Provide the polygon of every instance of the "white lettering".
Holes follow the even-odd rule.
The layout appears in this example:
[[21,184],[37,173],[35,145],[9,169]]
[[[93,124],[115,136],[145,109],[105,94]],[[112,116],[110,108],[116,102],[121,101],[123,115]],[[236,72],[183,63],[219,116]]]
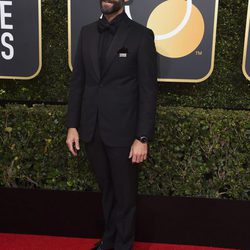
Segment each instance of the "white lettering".
[[12,14],[11,13],[7,13],[5,10],[5,6],[12,6],[12,2],[10,1],[0,1],[0,14],[1,20],[0,18],[1,24],[1,29],[13,29],[13,25],[9,24],[6,24],[6,18],[11,18],[12,16]]
[[8,32],[5,32],[1,37],[1,42],[3,46],[9,50],[9,53],[8,54],[4,51],[1,52],[2,57],[6,60],[11,60],[14,56],[14,49],[12,45],[6,42],[7,38],[10,41],[14,41],[14,38],[12,34]]
[[[1,54],[2,58],[6,60],[10,60],[13,59],[14,55],[14,47],[9,43],[14,41],[14,39],[13,35],[9,32],[4,32],[1,36],[1,42],[2,48],[3,46],[5,50],[1,50]],[[13,25],[8,23],[7,25],[7,18],[12,18],[12,13],[7,12],[5,7],[8,6],[12,6],[12,1],[4,1],[0,0],[0,26],[1,30],[13,30]]]

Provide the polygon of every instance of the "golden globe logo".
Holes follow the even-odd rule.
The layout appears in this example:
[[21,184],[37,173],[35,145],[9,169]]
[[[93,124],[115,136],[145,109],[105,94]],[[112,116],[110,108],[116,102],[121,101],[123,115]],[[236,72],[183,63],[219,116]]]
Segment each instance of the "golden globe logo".
[[[202,40],[204,35],[205,30],[205,26],[204,21],[202,14],[197,7],[193,5],[192,0],[168,0],[160,4],[153,10],[148,19],[147,26],[153,30],[155,34],[155,38],[156,46],[158,53],[164,56],[174,58],[179,58],[187,55],[191,53],[198,47]],[[126,6],[125,10],[128,16],[133,20],[130,10],[130,6]]]
[[[187,55],[193,52],[200,44],[203,38],[205,29],[204,20],[202,15],[198,8],[192,4],[192,0],[169,0],[161,4],[154,9],[150,16],[148,20],[147,26],[152,29],[153,29],[156,35],[156,43],[157,51],[162,55],[167,57],[176,58],[182,57]],[[159,23],[163,24],[165,25],[159,25]]]

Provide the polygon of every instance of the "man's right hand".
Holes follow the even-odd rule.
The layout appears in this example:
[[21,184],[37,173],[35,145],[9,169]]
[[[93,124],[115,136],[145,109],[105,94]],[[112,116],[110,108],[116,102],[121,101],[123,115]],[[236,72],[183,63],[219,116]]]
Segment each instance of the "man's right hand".
[[79,140],[79,136],[78,132],[76,128],[68,128],[66,143],[70,152],[75,156],[77,156],[77,150],[80,150]]

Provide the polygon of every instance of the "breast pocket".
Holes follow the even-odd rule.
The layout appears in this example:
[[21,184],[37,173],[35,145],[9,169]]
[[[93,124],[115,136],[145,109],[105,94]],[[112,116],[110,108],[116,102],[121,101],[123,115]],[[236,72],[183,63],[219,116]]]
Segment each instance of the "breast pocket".
[[126,52],[128,53],[122,52],[118,52],[115,59],[115,63],[120,67],[120,66],[125,67],[135,67],[137,62],[136,59],[135,53],[131,52]]

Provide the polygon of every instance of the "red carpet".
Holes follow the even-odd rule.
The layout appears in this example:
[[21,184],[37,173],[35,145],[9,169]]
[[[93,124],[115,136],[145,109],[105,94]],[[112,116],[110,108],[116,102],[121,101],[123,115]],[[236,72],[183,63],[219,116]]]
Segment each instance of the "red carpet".
[[[88,250],[100,239],[76,238],[61,237],[49,236],[28,235],[14,234],[10,234],[0,233],[0,250]],[[152,243],[134,242],[134,250],[227,250],[224,248],[219,248],[196,246],[190,246],[178,245],[166,244]]]

